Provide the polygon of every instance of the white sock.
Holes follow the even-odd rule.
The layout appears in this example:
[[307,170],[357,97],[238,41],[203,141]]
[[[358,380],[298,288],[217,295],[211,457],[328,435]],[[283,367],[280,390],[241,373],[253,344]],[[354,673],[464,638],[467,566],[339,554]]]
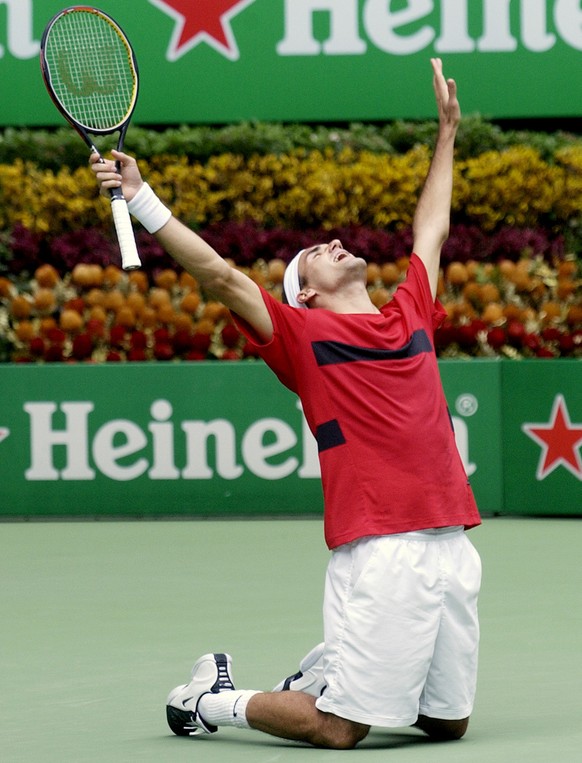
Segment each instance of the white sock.
[[246,708],[251,697],[260,692],[252,690],[235,690],[216,693],[207,693],[199,699],[198,710],[205,722],[217,726],[235,726],[241,728],[250,728],[246,718]]

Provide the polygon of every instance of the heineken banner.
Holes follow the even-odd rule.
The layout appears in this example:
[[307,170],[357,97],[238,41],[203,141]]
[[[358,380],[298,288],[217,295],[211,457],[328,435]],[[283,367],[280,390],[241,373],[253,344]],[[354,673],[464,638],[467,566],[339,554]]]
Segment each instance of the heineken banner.
[[511,398],[511,404],[503,407],[502,440],[510,446],[504,449],[503,478],[505,497],[505,510],[512,513],[565,514],[582,514],[582,363],[574,361],[564,367],[559,363],[543,363],[539,365],[534,362],[521,369],[509,363],[505,368],[502,379],[502,398]]
[[[6,517],[37,516],[136,517],[320,513],[322,506],[317,449],[297,400],[262,363],[201,363],[173,364],[2,366],[0,372],[3,394],[0,398],[0,515]],[[441,361],[440,366],[460,454],[482,512],[582,515],[582,404],[579,361],[476,361]]]
[[[309,121],[391,120],[397,118],[424,118],[436,116],[428,58],[437,55],[444,59],[446,73],[458,79],[464,112],[495,118],[579,116],[582,91],[582,4],[576,0],[98,0],[97,7],[115,17],[134,45],[141,73],[141,90],[134,121],[139,124],[224,123],[246,120]],[[42,31],[52,16],[70,3],[59,0],[0,0],[0,125],[47,125],[62,124],[41,83],[38,54]]]

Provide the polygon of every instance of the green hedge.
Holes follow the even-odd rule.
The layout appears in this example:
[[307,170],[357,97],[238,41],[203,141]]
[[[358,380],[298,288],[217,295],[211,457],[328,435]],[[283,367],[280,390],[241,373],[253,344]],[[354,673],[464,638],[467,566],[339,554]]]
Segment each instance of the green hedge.
[[[193,161],[206,161],[209,157],[227,152],[245,156],[288,153],[296,148],[319,149],[332,148],[339,151],[347,147],[381,153],[402,154],[419,144],[433,144],[437,129],[437,122],[411,122],[397,121],[384,125],[356,123],[345,126],[263,123],[245,123],[219,127],[203,126],[182,126],[161,131],[131,125],[126,140],[126,150],[142,158],[158,155],[184,156]],[[70,127],[54,129],[7,128],[0,133],[0,164],[10,164],[19,159],[33,162],[41,168],[57,170],[63,166],[74,168],[87,164],[87,147]],[[543,159],[550,160],[558,148],[582,143],[582,137],[560,131],[551,133],[517,130],[504,130],[476,115],[462,118],[456,145],[458,158],[465,159],[487,151],[499,151],[515,145],[527,145],[536,149]],[[111,146],[111,138],[105,138],[97,145],[102,151]]]

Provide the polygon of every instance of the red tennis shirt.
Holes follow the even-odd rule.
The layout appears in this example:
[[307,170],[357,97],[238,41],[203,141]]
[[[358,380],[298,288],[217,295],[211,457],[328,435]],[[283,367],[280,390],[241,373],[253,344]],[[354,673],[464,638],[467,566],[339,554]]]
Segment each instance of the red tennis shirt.
[[481,521],[456,444],[433,346],[434,331],[444,317],[443,308],[432,299],[424,263],[413,253],[405,281],[399,285],[390,302],[377,314],[340,314],[322,309],[297,309],[280,303],[262,289],[263,297],[275,327],[272,340],[264,345],[249,326],[237,316],[237,323],[281,382],[300,397],[306,419],[317,441],[324,494],[324,533],[330,549],[365,536],[390,534],[461,524],[470,529]]

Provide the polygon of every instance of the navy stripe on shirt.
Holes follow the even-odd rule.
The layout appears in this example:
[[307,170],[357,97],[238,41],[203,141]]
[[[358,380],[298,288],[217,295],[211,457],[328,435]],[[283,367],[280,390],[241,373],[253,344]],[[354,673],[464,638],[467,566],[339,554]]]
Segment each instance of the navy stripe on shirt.
[[317,426],[315,435],[318,447],[318,452],[322,452],[329,449],[345,444],[346,440],[339,423],[336,418]]
[[375,361],[396,360],[413,357],[422,353],[434,351],[432,345],[424,329],[414,331],[409,342],[400,348],[388,349],[361,347],[334,341],[312,341],[312,347],[318,366],[322,366],[360,361]]

